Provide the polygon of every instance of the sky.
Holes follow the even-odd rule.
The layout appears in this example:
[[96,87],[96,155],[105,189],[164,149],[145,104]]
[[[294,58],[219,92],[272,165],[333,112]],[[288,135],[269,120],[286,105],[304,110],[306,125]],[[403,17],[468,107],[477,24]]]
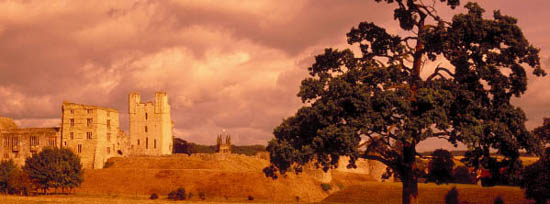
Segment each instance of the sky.
[[[329,0],[222,0],[131,0],[109,1],[63,0],[54,1],[30,0],[0,0],[0,116],[12,117],[20,127],[47,127],[60,125],[62,101],[110,107],[119,109],[122,129],[128,130],[128,93],[132,91],[142,92],[142,101],[152,101],[155,91],[167,91],[172,110],[175,137],[202,144],[214,144],[216,135],[224,128],[232,135],[232,142],[239,145],[264,144],[273,137],[272,131],[283,119],[292,115],[303,105],[296,95],[301,81],[308,76],[307,69],[313,62],[313,58],[326,48],[348,48],[345,35],[353,27],[364,21],[374,22],[394,34],[404,34],[393,19],[394,5],[380,4],[370,0],[333,1]],[[499,9],[504,14],[518,18],[518,23],[531,43],[540,49],[544,68],[550,72],[550,11],[550,1],[483,0],[478,2],[487,10],[485,17],[491,17],[492,10]],[[550,77],[540,78],[529,76],[528,90],[522,98],[512,100],[525,111],[528,118],[527,127],[531,129],[542,124],[542,118],[550,115]],[[423,142],[419,147],[420,151],[450,146],[442,141]],[[440,6],[439,14],[448,20],[463,9],[452,10]]]

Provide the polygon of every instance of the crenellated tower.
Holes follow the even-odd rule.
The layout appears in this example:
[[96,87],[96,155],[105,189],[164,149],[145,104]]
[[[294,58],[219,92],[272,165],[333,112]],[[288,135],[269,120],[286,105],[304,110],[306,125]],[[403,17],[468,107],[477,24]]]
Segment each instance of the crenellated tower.
[[154,102],[146,102],[142,103],[140,94],[136,92],[131,92],[129,95],[129,103],[128,108],[129,118],[130,140],[131,151],[133,155],[163,155],[172,154],[173,143],[172,128],[173,130],[170,110],[170,106],[168,102],[168,98],[166,92],[156,92],[155,95]]

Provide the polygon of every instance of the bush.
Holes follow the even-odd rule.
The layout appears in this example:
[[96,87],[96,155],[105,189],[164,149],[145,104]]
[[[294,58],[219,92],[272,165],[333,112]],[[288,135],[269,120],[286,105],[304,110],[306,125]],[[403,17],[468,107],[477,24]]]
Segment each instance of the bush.
[[181,187],[176,190],[174,201],[175,200],[186,200],[186,193],[184,188]]
[[29,193],[32,187],[32,184],[30,180],[28,175],[24,172],[18,169],[16,169],[10,176],[8,180],[8,193],[10,194],[14,194],[28,196]]
[[445,203],[448,204],[459,204],[459,198],[458,200],[459,195],[457,190],[456,187],[454,187],[450,190],[449,190],[445,197]]
[[250,201],[254,200],[254,197],[250,195],[248,197],[249,202]]
[[331,190],[332,188],[333,187],[329,184],[327,183],[323,183],[320,185],[323,190],[327,192]]
[[11,194],[27,195],[30,190],[32,186],[31,182],[28,175],[24,172],[19,169],[12,160],[8,160],[0,162],[0,191]]
[[168,199],[175,200],[176,196],[176,192],[175,191],[171,191],[168,195]]
[[429,172],[427,178],[429,182],[435,182],[436,184],[447,183],[452,181],[452,171],[455,164],[454,163],[452,154],[448,151],[443,149],[437,149],[431,154],[432,158],[428,165]]
[[7,193],[8,191],[9,186],[8,185],[8,181],[11,175],[17,170],[17,166],[15,165],[14,161],[10,159],[11,160],[5,160],[0,162],[0,191],[5,192]]
[[453,179],[455,183],[464,184],[470,184],[474,183],[474,179],[471,174],[468,168],[464,166],[460,166],[454,169]]
[[206,198],[206,196],[204,192],[199,192],[199,194],[198,195],[201,200],[205,200]]
[[110,160],[106,161],[103,167],[104,168],[108,168],[114,165],[114,162]]
[[158,195],[156,193],[152,193],[154,194],[151,194],[150,198],[151,200],[155,200],[158,199]]
[[550,199],[550,171],[547,169],[550,169],[550,148],[547,148],[543,156],[536,162],[526,167],[523,173],[523,179],[521,183],[521,188],[525,190],[525,197],[530,199],[534,199],[538,203],[547,203],[546,201]]

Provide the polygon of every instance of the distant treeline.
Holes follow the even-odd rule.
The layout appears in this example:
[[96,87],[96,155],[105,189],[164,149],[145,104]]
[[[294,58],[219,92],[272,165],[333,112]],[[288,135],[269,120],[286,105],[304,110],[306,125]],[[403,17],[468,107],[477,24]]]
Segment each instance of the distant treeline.
[[[184,140],[179,138],[174,138],[174,153],[192,154],[197,153],[216,153],[216,145],[202,145],[188,142]],[[231,152],[235,154],[242,154],[251,156],[256,154],[258,152],[266,151],[266,147],[263,145],[249,145],[241,146],[231,145]]]
[[[454,150],[449,152],[454,156],[464,156],[466,152],[466,150]],[[430,151],[427,151],[429,152],[425,152],[419,153],[423,156],[429,156],[434,152]],[[520,156],[526,156],[524,157],[534,156],[529,154],[528,154],[525,152],[520,152]],[[496,156],[498,154],[494,153],[491,153],[492,156]]]

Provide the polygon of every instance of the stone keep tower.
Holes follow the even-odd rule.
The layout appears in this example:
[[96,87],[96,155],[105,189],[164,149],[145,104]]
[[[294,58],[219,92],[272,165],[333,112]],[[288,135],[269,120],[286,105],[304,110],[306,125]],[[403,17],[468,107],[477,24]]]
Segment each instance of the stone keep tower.
[[121,148],[120,143],[121,138],[119,135],[121,131],[119,128],[119,114],[116,109],[87,105],[63,102],[62,109],[61,146],[68,148],[80,156],[84,168],[97,169],[101,169],[108,158],[122,155],[118,153]]
[[129,122],[131,154],[136,155],[163,155],[172,154],[173,141],[172,130],[173,127],[171,118],[170,107],[168,103],[168,98],[166,92],[156,92],[154,102],[146,102],[142,103],[140,94],[136,92],[129,93]]

